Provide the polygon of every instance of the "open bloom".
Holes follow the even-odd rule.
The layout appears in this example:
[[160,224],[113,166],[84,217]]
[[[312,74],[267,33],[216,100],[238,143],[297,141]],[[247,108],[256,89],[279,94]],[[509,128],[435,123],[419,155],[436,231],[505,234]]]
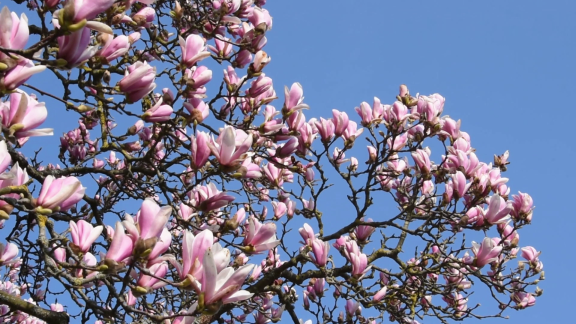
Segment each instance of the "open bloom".
[[208,143],[214,156],[217,158],[222,168],[226,171],[233,171],[237,170],[245,159],[249,156],[248,151],[252,145],[252,134],[247,134],[243,131],[227,125],[221,132],[219,137],[211,143]]
[[244,252],[251,253],[260,253],[271,249],[277,246],[281,242],[276,239],[276,223],[268,223],[264,225],[258,221],[255,217],[249,217],[248,224],[245,229],[245,237],[243,242],[244,248],[245,246]]
[[215,255],[210,247],[205,253],[203,265],[203,273],[201,281],[191,280],[194,288],[197,294],[204,298],[199,298],[198,309],[210,314],[216,313],[222,305],[244,300],[250,298],[253,294],[245,290],[239,290],[246,278],[255,265],[244,265],[236,270],[230,267],[218,271],[217,265],[215,261]]
[[3,78],[0,78],[0,94],[4,92],[8,92],[16,89],[24,83],[34,74],[44,71],[46,68],[46,66],[40,65],[36,66],[31,60],[26,59],[19,61],[17,65],[6,73]]
[[487,223],[491,224],[495,224],[504,223],[510,218],[509,213],[514,209],[511,207],[511,203],[506,203],[500,195],[496,194],[491,197],[489,201],[489,205],[485,213],[484,218]]
[[160,207],[153,199],[148,198],[143,202],[140,210],[135,219],[128,215],[126,215],[126,219],[123,223],[130,236],[134,242],[136,255],[148,257],[161,235],[170,215],[171,215],[173,209],[169,206]]
[[487,237],[485,237],[481,244],[475,243],[477,242],[472,242],[472,250],[476,257],[474,264],[476,267],[481,268],[487,264],[492,262],[497,261],[503,247],[500,245],[496,246],[493,240]]
[[214,183],[210,183],[206,186],[196,186],[193,192],[194,196],[192,203],[198,211],[207,211],[216,210],[223,207],[227,205],[235,199],[234,197],[218,190]]
[[44,103],[40,103],[33,97],[28,95],[24,92],[19,90],[11,94],[9,102],[4,103],[0,101],[0,118],[3,126],[11,130],[16,138],[23,139],[32,136],[37,136],[52,135],[53,133],[52,129],[35,129],[44,122],[47,117],[47,110]]
[[69,209],[82,199],[86,189],[76,177],[67,177],[55,178],[49,174],[45,179],[36,204],[39,210],[47,210],[50,212],[60,211],[65,211]]
[[75,248],[80,251],[84,253],[88,252],[95,240],[99,237],[103,230],[103,226],[101,225],[95,227],[91,224],[83,220],[80,220],[77,222],[70,221],[70,231],[72,238],[72,243]]

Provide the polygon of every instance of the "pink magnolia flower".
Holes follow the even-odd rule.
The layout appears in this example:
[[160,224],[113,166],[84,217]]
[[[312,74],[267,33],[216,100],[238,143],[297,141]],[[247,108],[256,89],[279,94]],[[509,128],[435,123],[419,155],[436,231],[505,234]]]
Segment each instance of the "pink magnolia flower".
[[341,112],[333,108],[332,112],[333,116],[332,121],[334,125],[334,134],[339,137],[340,136],[344,135],[344,134],[347,129],[349,124],[349,120],[348,116],[345,112]]
[[141,274],[137,282],[138,287],[141,287],[148,291],[158,289],[165,286],[168,283],[157,278],[164,278],[168,271],[168,262],[160,262],[150,266],[149,271],[153,276]]
[[465,175],[460,171],[456,171],[456,172],[452,177],[454,192],[456,198],[460,198],[463,197],[470,187],[472,183],[466,183],[467,181]]
[[360,303],[357,302],[351,299],[350,299],[346,301],[345,309],[347,317],[347,318],[351,320],[357,313],[360,314],[362,310]]
[[476,257],[475,259],[474,266],[481,268],[488,264],[492,262],[497,261],[503,247],[500,245],[496,245],[492,239],[485,237],[481,244],[479,244],[473,241],[472,244],[473,245],[472,250]]
[[250,87],[246,92],[247,95],[252,98],[256,98],[268,92],[273,86],[272,79],[268,77],[263,73],[258,77],[258,78],[251,82]]
[[65,211],[69,209],[77,203],[83,198],[86,189],[76,177],[67,177],[55,178],[50,175],[45,178],[43,185],[36,203],[37,208],[40,210],[47,210],[48,212]]
[[[354,230],[354,237],[360,242],[366,242],[375,230],[375,227],[367,225],[358,225]],[[370,223],[373,221],[370,217],[366,221],[366,222]],[[359,220],[364,221],[364,217]]]
[[493,224],[504,223],[510,218],[509,214],[513,208],[509,204],[505,202],[503,198],[499,195],[495,193],[490,199],[488,203],[489,205],[485,211],[484,218],[488,224]]
[[32,75],[44,71],[47,67],[42,65],[35,66],[31,60],[25,59],[20,61],[19,61],[17,65],[5,73],[4,77],[0,79],[0,94],[9,92],[16,89],[26,82]]
[[268,250],[272,249],[278,245],[280,241],[276,239],[276,223],[268,223],[264,225],[258,221],[255,217],[250,217],[248,220],[248,224],[245,228],[245,237],[243,243],[244,249],[242,250],[246,253],[258,254]]
[[438,123],[438,116],[442,113],[444,105],[445,100],[440,94],[434,94],[430,96],[418,96],[417,110],[421,115],[425,115],[428,122],[434,123]]
[[103,230],[103,226],[101,225],[95,227],[91,224],[83,220],[80,220],[77,222],[70,221],[70,231],[72,238],[72,243],[75,248],[80,252],[85,253],[89,251],[91,247],[95,240],[99,237]]
[[[29,38],[28,19],[24,13],[22,13],[19,19],[15,12],[11,12],[5,5],[0,13],[0,46],[7,49],[20,50],[24,49]],[[4,61],[9,58],[4,52],[0,52],[0,62]]]
[[265,31],[270,30],[272,27],[272,18],[269,13],[268,10],[258,7],[254,7],[253,14],[249,17],[248,18],[251,23],[257,28],[262,29]]
[[98,50],[97,46],[89,46],[91,39],[91,30],[85,27],[76,31],[71,34],[58,37],[58,58],[66,61],[66,68],[72,68],[78,66],[95,55]]
[[374,118],[372,109],[368,103],[363,101],[360,105],[360,107],[356,107],[355,109],[358,114],[361,118],[362,119],[361,124],[366,127],[366,126],[370,125],[373,119]]
[[215,313],[222,305],[239,301],[246,300],[254,295],[245,290],[240,289],[254,265],[246,265],[241,267],[236,270],[230,267],[218,271],[213,251],[210,247],[205,253],[203,264],[203,274],[201,282],[195,280],[191,281],[196,293],[204,297],[199,299],[198,310],[208,310]]
[[[190,87],[194,89],[198,89],[202,87],[209,82],[212,78],[212,71],[205,66],[195,66],[189,69],[186,69],[185,76],[186,84]],[[188,97],[193,97],[192,95]]]
[[387,286],[385,286],[379,290],[373,297],[373,301],[378,301],[382,300],[385,296],[387,292]]
[[0,243],[0,264],[3,265],[9,265],[14,263],[18,261],[17,260],[16,258],[19,252],[19,250],[16,244],[12,243],[8,243],[5,245],[2,243]]
[[178,267],[178,271],[181,279],[183,279],[189,274],[196,278],[201,278],[201,273],[204,257],[207,250],[213,245],[214,239],[212,231],[206,229],[195,236],[192,232],[184,230],[182,250],[183,262],[182,267]]
[[211,152],[209,144],[209,138],[207,133],[198,131],[196,137],[191,136],[191,168],[194,170],[198,170],[203,167],[206,163],[209,157]]
[[286,86],[285,89],[285,99],[284,106],[282,110],[282,114],[286,117],[290,116],[293,113],[300,110],[309,108],[309,106],[303,103],[303,90],[302,86],[298,83],[294,83],[289,90]]
[[149,6],[144,6],[146,7],[143,7],[136,13],[132,16],[133,21],[137,24],[137,26],[148,28],[153,24],[151,23],[155,20],[156,14],[156,13],[155,9]]
[[55,312],[64,312],[64,307],[63,305],[58,303],[55,303],[50,305],[51,310]]
[[158,262],[157,258],[158,258],[168,250],[171,244],[172,240],[172,235],[168,229],[165,226],[158,240],[154,246],[148,257],[149,264],[153,264]]
[[181,58],[182,60],[182,64],[189,68],[198,62],[205,58],[210,56],[210,52],[206,51],[205,41],[202,36],[194,34],[190,34],[186,39],[179,37],[179,43],[181,48],[182,54]]
[[345,141],[346,148],[347,147],[352,147],[356,138],[362,134],[364,129],[363,128],[359,129],[357,129],[357,123],[353,121],[348,121],[348,126],[342,135],[342,137]]
[[67,0],[64,6],[64,11],[62,14],[62,18],[71,18],[71,21],[67,23],[76,23],[80,22],[85,19],[87,20],[91,20],[111,7],[115,0]]
[[533,201],[530,195],[525,193],[519,192],[519,195],[513,195],[512,208],[511,214],[517,219],[525,219],[529,222],[531,221],[532,217],[533,205]]
[[216,210],[225,206],[226,206],[235,199],[233,196],[227,194],[226,192],[222,192],[217,189],[214,183],[210,183],[206,186],[199,186],[195,187],[193,192],[194,196],[192,203],[198,211],[207,211]]
[[[103,42],[102,48],[101,48],[96,55],[103,58],[108,63],[125,54],[129,51],[132,42],[130,37],[125,35],[121,35],[114,38],[110,35],[105,33],[101,35]],[[137,36],[141,33],[136,32]],[[136,36],[135,34],[131,36]]]
[[312,251],[309,255],[313,263],[320,267],[325,267],[327,263],[329,250],[330,250],[330,246],[329,242],[325,242],[317,238],[311,239],[311,245]]
[[34,98],[36,97],[29,96],[24,92],[19,90],[11,94],[9,102],[5,103],[0,102],[0,117],[3,126],[10,129],[17,138],[22,139],[32,136],[39,136],[52,135],[53,133],[52,129],[34,129],[43,123],[47,117],[47,110],[44,103],[40,103]]
[[160,98],[153,107],[147,110],[141,117],[144,121],[149,122],[159,122],[166,121],[171,119],[170,115],[173,113],[173,109],[171,106],[164,104],[162,98]]
[[126,215],[126,219],[123,223],[130,236],[134,242],[136,254],[144,253],[148,253],[147,257],[154,247],[160,237],[167,222],[172,212],[172,207],[168,206],[160,207],[152,198],[147,198],[143,202],[139,212],[134,220],[130,215]]
[[233,50],[232,42],[230,39],[219,35],[217,35],[214,39],[215,46],[209,45],[208,47],[211,51],[215,53],[218,58],[223,58],[221,59],[228,58],[232,53],[232,48]]
[[282,158],[286,158],[290,156],[296,151],[299,144],[298,138],[293,136],[291,136],[286,143],[283,144],[276,149],[276,157]]
[[304,223],[303,227],[299,229],[299,232],[304,241],[303,243],[310,246],[313,244],[311,242],[316,238],[314,232],[312,228],[309,224],[305,223]]
[[273,207],[274,215],[274,219],[279,219],[286,214],[287,210],[286,204],[282,202],[278,202],[275,201],[271,202],[271,203]]
[[115,228],[110,246],[106,254],[105,259],[118,263],[122,262],[132,255],[134,244],[132,239],[129,235],[125,234],[125,229],[121,222],[117,222]]
[[154,82],[156,74],[156,69],[145,62],[138,61],[127,68],[125,72],[125,76],[118,82],[118,86],[121,92],[124,92],[128,101],[132,103],[141,99],[155,89],[156,85]]
[[522,253],[522,257],[526,259],[527,261],[532,262],[537,262],[538,260],[538,258],[541,253],[542,252],[537,251],[534,247],[530,246],[528,246],[521,249]]
[[233,171],[237,170],[245,159],[249,156],[248,151],[252,145],[252,134],[246,134],[244,131],[235,129],[231,126],[225,126],[217,140],[208,143],[212,152],[219,162],[221,167],[226,171]]
[[418,169],[422,174],[426,175],[430,173],[431,168],[430,153],[430,149],[426,150],[418,149],[410,154],[412,155],[412,156]]
[[330,119],[325,119],[321,117],[319,121],[315,121],[315,125],[317,129],[323,143],[327,143],[331,141],[335,134],[334,125],[332,120]]
[[255,73],[260,73],[262,70],[271,60],[270,56],[265,52],[260,50],[255,55],[254,62],[250,65],[250,69],[249,71],[254,74]]
[[[12,162],[12,160],[10,154],[9,154],[6,142],[4,140],[0,141],[0,173],[3,173],[8,167]],[[4,175],[0,175],[0,180],[3,176]]]
[[[25,169],[21,169],[17,161],[8,173],[4,174],[0,179],[0,188],[4,188],[8,186],[19,186],[25,183],[29,180],[27,172]],[[9,215],[12,211],[13,207],[4,200],[0,199],[0,218],[4,219],[8,219]],[[16,193],[8,194],[3,196],[8,197],[15,199],[19,199],[20,195]]]
[[190,98],[183,104],[185,109],[190,113],[189,121],[192,122],[201,123],[208,117],[210,112],[207,104],[202,100],[204,99],[192,97]]
[[536,300],[534,296],[532,294],[524,292],[518,291],[519,292],[514,292],[512,295],[512,300],[516,303],[518,308],[525,308],[530,307],[535,305]]

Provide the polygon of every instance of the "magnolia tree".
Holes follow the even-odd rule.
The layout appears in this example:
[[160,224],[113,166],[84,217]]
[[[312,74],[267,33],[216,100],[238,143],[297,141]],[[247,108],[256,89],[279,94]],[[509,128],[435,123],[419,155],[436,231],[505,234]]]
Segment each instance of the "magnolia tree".
[[[0,261],[4,274],[0,286],[0,322],[21,323],[265,323],[269,322],[360,323],[441,321],[505,316],[505,310],[531,307],[542,291],[535,285],[544,278],[537,248],[520,243],[518,231],[532,220],[532,197],[522,192],[511,195],[505,176],[509,152],[494,157],[494,162],[480,162],[461,123],[445,115],[442,95],[413,95],[405,84],[383,104],[378,98],[345,111],[331,110],[333,115],[311,119],[300,83],[294,83],[278,95],[265,69],[272,59],[263,51],[273,22],[263,0],[139,0],[17,0],[0,12],[0,113],[2,132],[0,147],[0,216],[4,225]],[[43,140],[34,137],[54,134],[45,121],[49,111],[64,121],[79,121],[60,137],[59,155],[39,151]],[[338,202],[339,213],[322,213],[326,195]]]

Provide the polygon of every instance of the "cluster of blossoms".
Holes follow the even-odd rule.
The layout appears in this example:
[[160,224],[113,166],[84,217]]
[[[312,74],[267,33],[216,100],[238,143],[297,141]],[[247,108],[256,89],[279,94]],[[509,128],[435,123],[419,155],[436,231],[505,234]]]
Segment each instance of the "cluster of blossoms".
[[[28,3],[42,21],[40,41],[28,47],[30,30],[28,18],[4,8],[0,14],[0,111],[2,134],[0,142],[0,219],[14,228],[0,247],[0,265],[6,269],[7,280],[0,284],[0,312],[4,322],[68,323],[72,314],[82,320],[100,323],[148,322],[181,323],[224,321],[228,323],[299,321],[298,306],[327,323],[381,323],[385,318],[400,323],[416,323],[427,316],[456,320],[478,316],[467,302],[473,300],[473,282],[487,286],[500,306],[497,317],[507,308],[521,309],[532,306],[542,291],[534,285],[545,277],[538,249],[520,243],[518,231],[532,221],[533,203],[528,193],[511,194],[504,176],[508,163],[508,151],[488,163],[479,160],[468,134],[460,129],[461,123],[444,114],[445,99],[440,94],[412,96],[404,84],[392,104],[362,102],[352,114],[335,109],[328,118],[306,118],[303,86],[297,82],[284,89],[284,100],[278,100],[272,79],[264,73],[272,58],[263,50],[273,21],[262,0],[166,1],[50,0]],[[66,130],[60,138],[59,164],[45,163],[21,150],[39,144],[35,136],[53,135],[53,129],[39,129],[50,113],[65,114],[77,117],[79,127]],[[38,90],[58,101],[51,108],[23,90],[25,82],[36,82],[50,72],[65,89],[57,95]],[[353,208],[338,215],[323,214],[319,197],[340,195],[343,190]],[[384,217],[372,205],[387,198],[399,207],[396,212]],[[60,287],[70,302],[66,309],[55,301],[56,287]],[[407,256],[406,241],[412,240],[422,250]],[[370,143],[365,154],[357,151],[360,136]],[[344,186],[333,188],[327,177],[342,178]],[[223,76],[212,72],[214,64],[224,65]],[[302,239],[298,245],[292,229],[297,228]],[[525,259],[515,268],[510,261],[520,257]],[[133,203],[141,205],[135,215],[124,212],[135,209]],[[481,243],[464,240],[464,232]],[[17,283],[25,278],[35,285]]]

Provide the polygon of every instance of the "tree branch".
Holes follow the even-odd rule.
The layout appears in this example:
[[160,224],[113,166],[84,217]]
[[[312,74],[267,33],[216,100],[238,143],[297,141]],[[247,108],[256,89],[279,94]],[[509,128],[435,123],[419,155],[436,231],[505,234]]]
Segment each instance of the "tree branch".
[[7,304],[12,311],[21,311],[45,321],[46,323],[51,324],[60,324],[69,323],[70,318],[66,312],[58,312],[47,310],[43,308],[28,302],[20,298],[20,297],[9,294],[3,291],[0,291],[0,304]]

